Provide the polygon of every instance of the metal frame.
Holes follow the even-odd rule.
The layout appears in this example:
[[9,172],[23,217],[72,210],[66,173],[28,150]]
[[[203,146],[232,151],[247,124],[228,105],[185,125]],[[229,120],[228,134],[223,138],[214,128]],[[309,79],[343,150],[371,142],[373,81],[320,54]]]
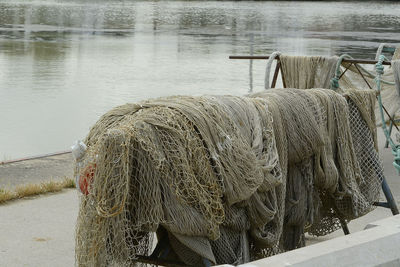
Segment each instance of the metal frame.
[[[165,234],[158,242],[154,250],[150,256],[138,256],[138,258],[136,261],[141,263],[150,264],[158,266],[159,265],[169,267],[180,267],[187,266],[184,262],[173,261],[166,259],[171,251],[171,247],[169,243],[168,234]],[[203,259],[203,266],[206,267],[210,267],[211,263],[208,259],[204,258]]]
[[[382,173],[382,183],[381,187],[387,201],[388,202],[377,202],[373,205],[377,206],[391,209],[392,214],[395,215],[399,214],[399,210],[389,186],[384,175]],[[340,80],[350,67],[354,65],[358,72],[366,83],[369,88],[372,89],[372,86],[368,82],[358,66],[358,64],[375,64],[379,61],[374,60],[350,59],[345,58],[341,61],[345,63],[350,63],[340,75],[339,80]],[[275,69],[273,79],[271,84],[271,88],[275,88],[279,72],[280,70],[283,86],[286,89],[284,74],[282,70],[280,61],[279,56],[275,58],[278,61]],[[269,59],[269,56],[229,56],[229,59],[237,59],[260,60],[265,60]],[[392,118],[384,106],[382,107],[389,118],[390,122],[390,134],[393,126],[400,132],[395,120]],[[344,234],[346,235],[350,233],[346,221],[342,220],[340,221]],[[391,65],[391,62],[387,61],[383,61],[382,65]],[[384,146],[387,147],[387,144]]]
[[[136,262],[173,267],[179,267],[186,266],[185,263],[172,261],[166,259],[171,250],[171,249],[167,235],[165,235],[163,239],[159,240],[156,247],[150,256],[139,256]],[[377,202],[373,205],[391,209],[392,214],[395,215],[399,214],[399,211],[389,186],[383,174],[382,175],[382,190],[386,198],[387,202]],[[359,68],[356,64],[375,64],[378,62],[374,60],[348,59],[343,59],[342,62],[349,63],[339,77],[339,81],[352,65],[354,65],[358,72],[366,83],[371,90],[372,88]],[[283,87],[286,88],[285,77],[281,67],[279,57],[277,57],[278,62],[277,63],[274,72],[271,88],[275,88],[280,71]],[[269,59],[269,56],[229,56],[229,59],[247,59],[251,60],[264,59],[262,60]],[[384,109],[390,120],[390,133],[394,125],[398,131],[400,131],[396,124],[396,121],[390,115],[384,107]],[[346,220],[340,220],[341,225],[344,233],[346,235],[350,234]],[[207,259],[203,258],[203,262],[205,267],[211,266],[211,262]],[[384,60],[383,65],[391,65],[391,62],[385,61]],[[387,148],[387,142],[385,146]]]

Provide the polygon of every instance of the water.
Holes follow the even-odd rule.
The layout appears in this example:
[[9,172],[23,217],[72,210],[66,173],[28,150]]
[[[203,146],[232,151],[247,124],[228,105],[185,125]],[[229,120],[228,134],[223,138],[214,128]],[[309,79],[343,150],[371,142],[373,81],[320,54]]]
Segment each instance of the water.
[[346,53],[359,58],[372,58],[379,43],[400,43],[400,4],[387,2],[380,3],[368,2],[271,2],[139,1],[27,0],[0,1],[0,160],[69,149],[74,140],[84,138],[90,127],[104,112],[117,105],[153,97],[181,94],[199,95],[204,94],[246,94],[251,88],[255,91],[263,89],[264,61],[255,61],[252,66],[253,78],[249,77],[249,61],[228,60],[229,55],[257,54],[264,55],[277,50],[290,54],[319,55],[330,55]]

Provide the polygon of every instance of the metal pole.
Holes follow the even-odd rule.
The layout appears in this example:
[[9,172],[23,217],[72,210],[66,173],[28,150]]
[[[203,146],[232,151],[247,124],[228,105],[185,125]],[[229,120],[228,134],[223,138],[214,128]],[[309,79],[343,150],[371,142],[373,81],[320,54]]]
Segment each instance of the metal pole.
[[348,228],[348,226],[345,220],[341,219],[339,219],[344,233],[346,235],[350,234],[350,232]]
[[[251,93],[253,90],[253,61],[254,60],[250,59],[249,70],[249,82],[250,87],[249,92]],[[250,36],[250,52],[251,56],[253,56],[254,50],[254,36],[252,33]]]
[[[367,64],[375,64],[379,61],[373,60],[355,59],[343,59],[342,62],[350,63]],[[269,56],[229,56],[229,59],[247,59],[260,60],[264,60],[269,59]],[[382,64],[385,65],[391,65],[391,62],[387,61],[383,61]],[[275,58],[278,59],[279,59],[279,57]]]
[[382,177],[382,189],[387,200],[387,202],[391,210],[393,215],[395,215],[399,214],[399,211],[395,200],[392,194],[388,184],[385,178],[386,177]]
[[21,158],[17,159],[2,161],[0,161],[0,165],[2,165],[6,164],[19,162],[29,160],[39,159],[47,157],[55,156],[60,155],[71,153],[71,151],[69,150],[65,151],[50,153],[34,156]]
[[271,88],[275,88],[279,72],[280,66],[280,61],[277,61],[277,62],[273,78],[271,86]]

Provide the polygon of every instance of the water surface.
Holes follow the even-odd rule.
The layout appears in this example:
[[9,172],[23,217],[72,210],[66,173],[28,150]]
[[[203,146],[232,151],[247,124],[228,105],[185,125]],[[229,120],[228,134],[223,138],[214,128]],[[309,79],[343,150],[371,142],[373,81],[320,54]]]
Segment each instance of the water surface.
[[18,0],[8,1],[0,0],[0,160],[68,149],[74,140],[84,138],[90,127],[104,112],[117,105],[153,97],[181,94],[197,95],[206,94],[245,94],[251,89],[255,91],[263,89],[264,61],[254,62],[252,81],[249,75],[249,61],[228,60],[230,54],[269,54],[276,50],[290,54],[317,55],[338,55],[344,53],[360,58],[373,58],[379,43],[400,43],[400,4],[388,2],[224,2],[194,1],[94,1]]

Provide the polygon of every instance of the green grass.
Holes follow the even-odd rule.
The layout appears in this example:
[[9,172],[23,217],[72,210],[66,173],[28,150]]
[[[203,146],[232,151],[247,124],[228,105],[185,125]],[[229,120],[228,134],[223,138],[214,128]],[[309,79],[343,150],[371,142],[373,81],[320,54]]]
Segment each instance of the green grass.
[[58,192],[66,188],[75,188],[75,181],[70,178],[66,178],[62,181],[57,182],[55,181],[44,182],[40,184],[30,184],[22,185],[18,186],[13,190],[0,189],[0,204],[3,204],[9,201],[19,199],[26,197],[44,194],[49,193]]

